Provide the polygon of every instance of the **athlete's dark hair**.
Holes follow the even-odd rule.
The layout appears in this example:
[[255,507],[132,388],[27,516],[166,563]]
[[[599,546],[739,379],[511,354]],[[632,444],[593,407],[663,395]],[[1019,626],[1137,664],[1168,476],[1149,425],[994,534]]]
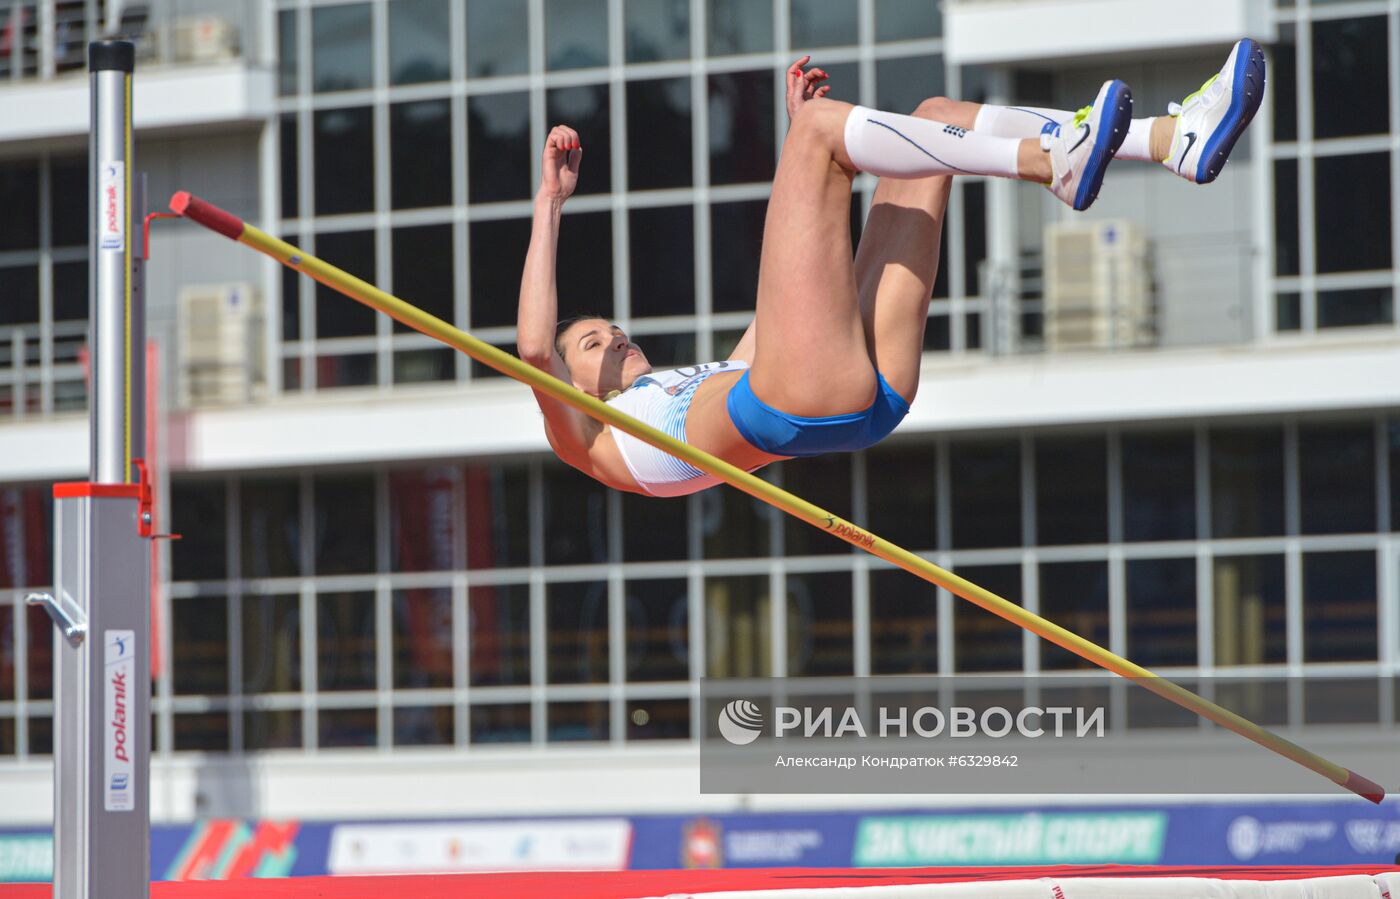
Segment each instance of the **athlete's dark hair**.
[[561,359],[564,357],[562,339],[566,331],[575,324],[588,320],[602,320],[611,322],[610,316],[593,313],[584,313],[575,315],[558,322],[555,329],[554,346]]

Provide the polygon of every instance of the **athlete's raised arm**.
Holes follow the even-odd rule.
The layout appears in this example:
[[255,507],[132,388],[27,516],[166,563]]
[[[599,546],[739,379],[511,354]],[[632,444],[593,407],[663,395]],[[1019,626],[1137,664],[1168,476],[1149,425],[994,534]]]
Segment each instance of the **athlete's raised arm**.
[[[563,205],[576,189],[582,149],[577,132],[560,124],[551,130],[544,149],[541,184],[535,198],[531,238],[524,266],[518,305],[517,348],[521,359],[567,382],[571,378],[555,346],[555,331],[558,319],[556,260],[559,231]],[[592,468],[587,453],[603,427],[591,418],[536,390],[536,399],[545,417],[546,432],[552,447],[564,461],[588,473]]]

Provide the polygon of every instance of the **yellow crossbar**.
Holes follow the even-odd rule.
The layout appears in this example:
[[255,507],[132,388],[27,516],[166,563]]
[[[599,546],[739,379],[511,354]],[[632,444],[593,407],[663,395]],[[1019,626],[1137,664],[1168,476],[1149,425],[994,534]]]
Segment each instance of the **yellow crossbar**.
[[967,600],[1111,672],[1130,679],[1163,698],[1193,712],[1378,804],[1386,791],[1376,783],[1326,759],[1066,629],[848,521],[727,462],[676,439],[420,309],[271,235],[182,190],[171,197],[171,210],[270,257],[343,294],[471,356],[475,360],[679,458],[742,491]]

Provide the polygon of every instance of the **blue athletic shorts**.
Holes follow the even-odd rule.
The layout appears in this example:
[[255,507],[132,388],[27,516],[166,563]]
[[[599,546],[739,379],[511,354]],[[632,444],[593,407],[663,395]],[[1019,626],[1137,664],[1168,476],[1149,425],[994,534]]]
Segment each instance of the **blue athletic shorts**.
[[894,429],[910,410],[908,403],[890,387],[882,375],[878,375],[878,392],[873,404],[864,411],[825,417],[805,417],[788,414],[767,405],[752,391],[747,370],[729,391],[727,407],[732,421],[744,438],[756,448],[775,455],[797,457],[856,451],[878,443]]

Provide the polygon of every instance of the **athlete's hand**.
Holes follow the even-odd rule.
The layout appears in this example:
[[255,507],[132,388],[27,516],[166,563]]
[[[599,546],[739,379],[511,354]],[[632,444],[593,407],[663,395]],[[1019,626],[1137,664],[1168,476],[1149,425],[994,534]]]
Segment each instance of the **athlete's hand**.
[[540,192],[545,197],[562,202],[572,195],[576,189],[582,153],[582,148],[577,132],[568,126],[558,125],[553,128],[549,134],[543,154],[542,176]]
[[825,96],[830,91],[830,85],[821,84],[830,77],[824,70],[815,67],[804,73],[803,68],[811,59],[809,54],[795,61],[786,71],[786,104],[789,117],[794,117],[803,104],[813,99]]

